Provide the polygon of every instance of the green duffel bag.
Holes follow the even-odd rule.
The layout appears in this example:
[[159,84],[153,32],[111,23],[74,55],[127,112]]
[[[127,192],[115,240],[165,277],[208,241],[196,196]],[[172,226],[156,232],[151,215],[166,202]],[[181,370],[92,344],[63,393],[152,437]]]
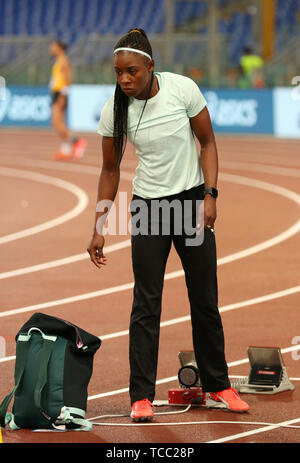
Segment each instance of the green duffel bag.
[[[13,431],[21,428],[38,429],[52,429],[56,427],[71,430],[88,430],[92,429],[92,423],[85,419],[88,395],[87,390],[92,373],[94,356],[101,344],[101,339],[83,330],[77,326],[67,321],[41,313],[35,313],[23,326],[16,336],[15,386],[0,405],[0,425],[4,428],[7,424]],[[14,401],[12,413],[7,413],[8,407],[14,395]]]

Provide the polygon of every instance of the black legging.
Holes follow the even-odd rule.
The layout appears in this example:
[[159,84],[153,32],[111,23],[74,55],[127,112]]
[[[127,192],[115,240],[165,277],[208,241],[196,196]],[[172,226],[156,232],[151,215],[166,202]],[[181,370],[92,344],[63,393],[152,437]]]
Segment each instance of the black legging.
[[[131,239],[132,243],[132,256],[133,270],[135,279],[133,303],[130,322],[130,393],[131,403],[146,398],[153,401],[155,395],[161,310],[161,304],[165,270],[168,256],[173,242],[183,266],[190,304],[194,352],[200,376],[201,385],[204,392],[216,392],[230,387],[228,372],[224,351],[224,337],[222,323],[218,308],[216,249],[214,232],[205,228],[203,244],[195,246],[187,246],[187,235],[174,233],[174,217],[171,216],[170,225],[171,233],[163,234],[161,224],[161,216],[159,221],[160,229],[159,234],[137,234],[133,231]],[[196,224],[196,200],[202,200],[204,187],[201,185],[179,194],[159,199],[166,199],[170,202],[177,198],[183,204],[183,200],[190,200],[193,204],[193,228]],[[150,233],[151,215],[151,200],[146,200],[134,195],[133,200],[142,200],[144,207],[148,208],[148,225],[144,226]],[[131,211],[133,219],[140,209],[135,212]]]

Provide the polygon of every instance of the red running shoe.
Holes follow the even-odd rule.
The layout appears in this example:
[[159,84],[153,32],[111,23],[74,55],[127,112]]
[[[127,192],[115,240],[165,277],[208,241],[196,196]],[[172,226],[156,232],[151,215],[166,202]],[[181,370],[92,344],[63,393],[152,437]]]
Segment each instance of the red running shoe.
[[147,399],[145,399],[138,401],[134,402],[131,408],[131,412],[130,417],[131,417],[133,421],[149,421],[153,419],[154,413],[152,407],[153,407],[151,402]]
[[242,413],[247,412],[250,408],[248,404],[242,400],[237,392],[234,388],[229,388],[222,391],[213,393],[209,393],[210,398],[215,401],[218,402],[222,402],[230,411],[235,412]]
[[67,161],[71,159],[71,155],[66,153],[64,153],[60,151],[59,151],[55,153],[54,153],[52,157],[53,160],[58,160]]
[[73,148],[73,157],[77,159],[81,159],[84,154],[86,146],[86,141],[83,139],[79,139],[74,143]]

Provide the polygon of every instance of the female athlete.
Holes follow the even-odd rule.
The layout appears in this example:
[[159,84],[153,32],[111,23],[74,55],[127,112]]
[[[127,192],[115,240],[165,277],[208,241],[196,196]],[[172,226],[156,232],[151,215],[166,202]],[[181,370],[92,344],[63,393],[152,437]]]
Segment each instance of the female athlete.
[[[98,201],[114,201],[118,189],[120,176],[120,165],[127,138],[134,144],[139,160],[133,185],[131,209],[133,227],[131,235],[134,282],[134,293],[130,324],[130,343],[129,347],[131,418],[136,421],[151,420],[154,414],[152,404],[155,395],[162,294],[165,269],[172,242],[180,258],[184,271],[190,305],[193,343],[202,389],[214,404],[222,402],[230,411],[245,412],[250,408],[230,385],[224,351],[224,333],[218,307],[216,248],[214,229],[216,210],[218,163],[216,143],[205,99],[195,82],[187,77],[168,72],[155,72],[151,45],[143,29],[132,29],[118,41],[114,49],[114,68],[117,82],[115,93],[106,103],[102,111],[98,131],[102,135],[103,163],[99,182]],[[93,234],[87,249],[94,264],[100,269],[108,263],[103,251],[104,239],[101,228],[109,211],[97,211]],[[186,227],[179,227],[189,215],[184,212],[178,220],[176,213],[186,205],[190,205],[195,242]],[[166,232],[164,214],[174,204],[181,206],[174,209],[167,222],[170,231]],[[204,203],[203,226],[199,222],[199,205]],[[194,135],[200,143],[201,152],[199,156]],[[166,206],[157,214],[157,204]]]
[[68,94],[69,88],[71,84],[71,64],[69,59],[66,54],[67,46],[62,42],[58,40],[54,40],[49,47],[49,54],[53,57],[55,61],[52,67],[50,83],[51,97],[51,120],[53,128],[58,135],[61,141],[60,148],[53,156],[53,160],[68,160],[72,158],[79,159],[83,156],[86,146],[86,141],[73,135],[67,126],[66,121],[66,114]]

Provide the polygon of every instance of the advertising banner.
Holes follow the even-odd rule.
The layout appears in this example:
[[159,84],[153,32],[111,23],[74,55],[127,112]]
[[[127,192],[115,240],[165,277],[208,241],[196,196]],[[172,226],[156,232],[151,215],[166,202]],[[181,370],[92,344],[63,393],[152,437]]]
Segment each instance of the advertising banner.
[[[259,134],[274,134],[274,132],[280,136],[299,136],[300,107],[299,100],[291,98],[293,89],[287,88],[281,88],[273,90],[269,89],[249,90],[223,90],[201,89],[206,99],[213,126],[216,133]],[[51,121],[51,103],[48,87],[6,87],[4,98],[0,98],[0,125],[11,126],[25,126],[50,127]],[[96,133],[101,112],[105,103],[114,92],[116,85],[72,85],[69,91],[67,113],[68,124],[71,130]]]
[[202,90],[203,94],[206,99],[208,104],[208,108],[214,129],[216,133],[240,133],[273,134],[274,130],[273,111],[273,103],[272,90],[266,89],[260,90]]
[[[203,89],[202,92],[207,101],[210,114],[215,132],[218,133],[249,133],[272,134],[274,131],[272,90],[207,90]],[[74,85],[70,88],[68,111],[68,119],[71,130],[96,132],[101,111],[105,102],[114,93],[115,85]]]
[[10,87],[6,87],[2,98],[0,98],[0,125],[13,126],[26,126],[45,127],[50,125],[51,114],[50,99],[49,91],[47,87],[25,87],[14,86]]
[[279,137],[294,138],[300,138],[300,95],[299,86],[291,88],[287,87],[279,87],[274,90],[274,113],[275,135]]
[[115,88],[115,85],[72,85],[69,92],[68,113],[68,122],[71,129],[75,131],[83,131],[96,133],[98,126],[101,111],[105,103],[114,92]]

